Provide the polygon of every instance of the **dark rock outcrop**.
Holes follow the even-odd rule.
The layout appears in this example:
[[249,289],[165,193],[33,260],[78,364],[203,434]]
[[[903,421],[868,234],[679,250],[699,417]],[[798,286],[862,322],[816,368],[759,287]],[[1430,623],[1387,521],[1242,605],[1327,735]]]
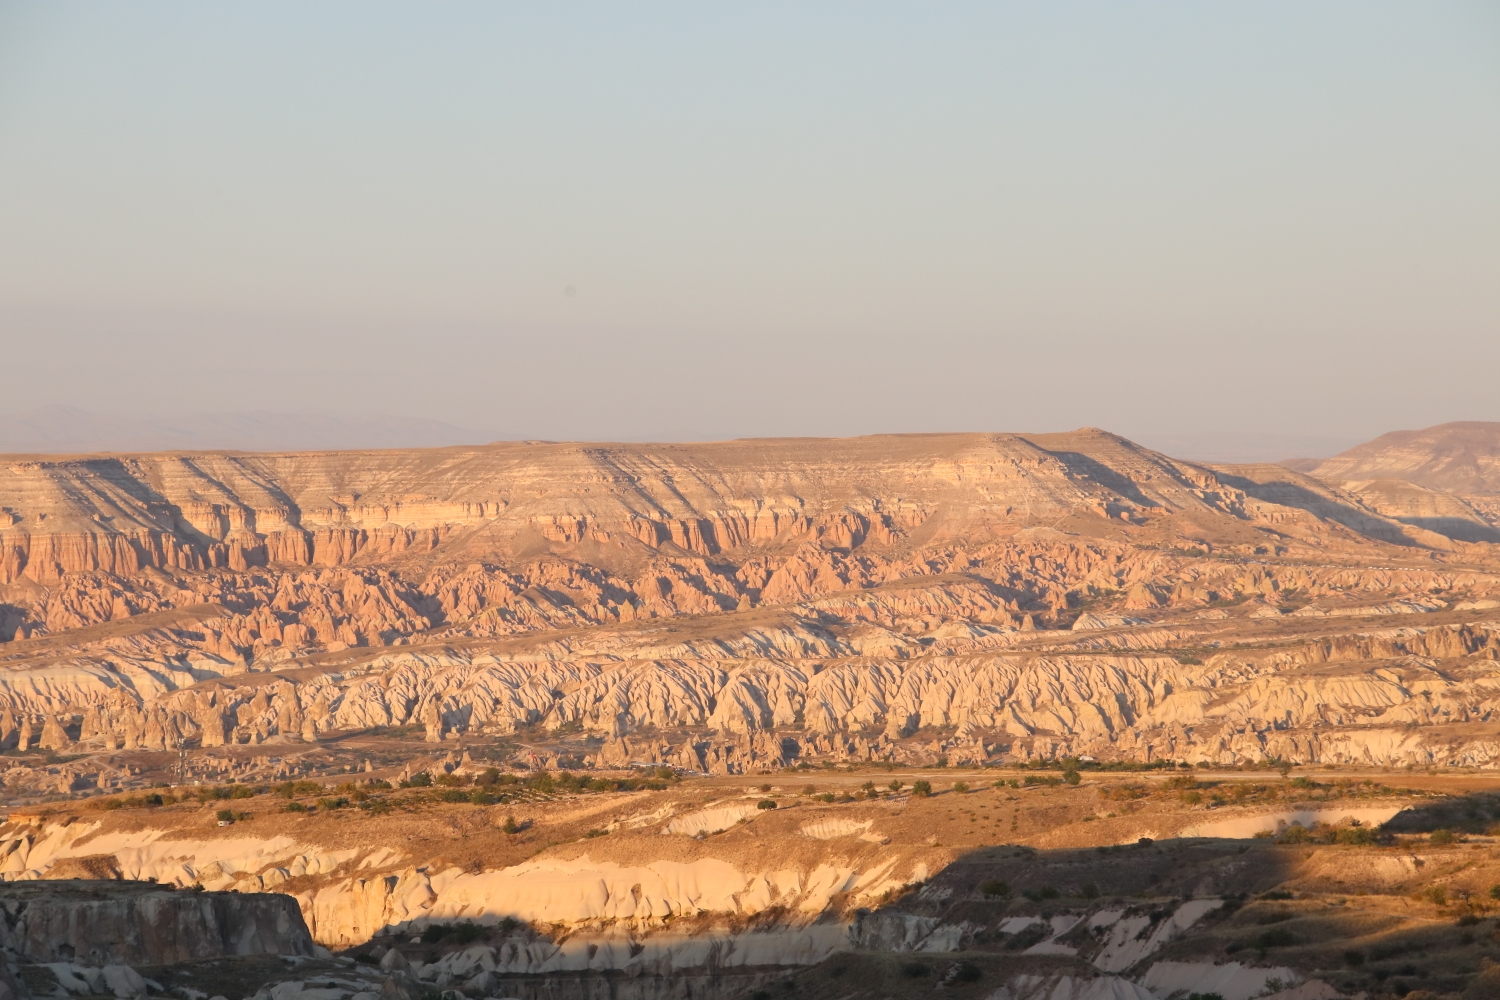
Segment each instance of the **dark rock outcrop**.
[[146,882],[73,880],[48,880],[0,883],[0,947],[31,962],[76,962],[88,965],[161,965],[208,958],[260,954],[313,955],[316,949],[294,898],[282,894],[184,891]]

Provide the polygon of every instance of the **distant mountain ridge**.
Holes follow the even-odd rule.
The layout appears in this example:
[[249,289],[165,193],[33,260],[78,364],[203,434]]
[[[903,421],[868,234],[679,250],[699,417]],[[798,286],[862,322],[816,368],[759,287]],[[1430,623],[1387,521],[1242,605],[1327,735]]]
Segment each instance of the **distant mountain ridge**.
[[18,413],[0,415],[0,453],[49,454],[194,450],[287,451],[438,447],[489,442],[498,435],[428,419],[364,414],[341,416],[320,412],[286,413],[263,411],[205,413],[171,417],[102,415],[63,405],[52,405]]
[[1283,464],[1326,480],[1352,481],[1394,479],[1457,494],[1500,494],[1500,422],[1450,422],[1420,430],[1390,432],[1318,463],[1298,461]]

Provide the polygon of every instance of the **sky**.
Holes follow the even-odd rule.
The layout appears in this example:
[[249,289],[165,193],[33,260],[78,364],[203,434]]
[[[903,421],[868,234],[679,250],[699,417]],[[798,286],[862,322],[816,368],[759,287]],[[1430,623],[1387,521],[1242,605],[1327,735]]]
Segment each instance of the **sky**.
[[0,414],[58,405],[127,416],[232,412],[390,415],[445,422],[494,438],[646,440],[932,431],[1043,431],[1094,425],[1185,452],[1238,444],[1298,454],[1329,452],[1389,430],[1500,416],[1500,4],[1481,2],[520,4],[492,3],[0,3]]

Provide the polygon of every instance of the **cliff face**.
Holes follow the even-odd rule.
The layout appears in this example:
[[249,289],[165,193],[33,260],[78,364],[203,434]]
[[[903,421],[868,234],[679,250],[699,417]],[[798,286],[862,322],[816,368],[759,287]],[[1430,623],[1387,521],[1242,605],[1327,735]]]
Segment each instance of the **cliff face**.
[[[0,641],[0,748],[123,752],[251,746],[379,727],[417,727],[428,742],[547,729],[583,734],[576,753],[598,766],[645,760],[736,774],[810,759],[986,759],[1078,753],[1141,758],[1492,762],[1500,752],[1478,729],[1500,708],[1487,680],[1496,649],[1500,538],[1482,501],[1412,486],[1330,482],[1275,466],[1212,467],[1175,461],[1100,430],[1050,435],[925,435],[684,445],[509,444],[428,450],[270,455],[190,454],[12,460],[0,476]],[[104,757],[6,771],[11,790],[69,792],[129,785],[131,764]]]
[[[935,769],[897,774],[828,769],[763,779],[697,778],[631,791],[513,785],[513,800],[494,805],[444,801],[418,789],[376,790],[393,808],[282,811],[284,800],[265,792],[236,800],[251,813],[229,829],[211,824],[215,803],[192,800],[63,816],[35,811],[0,825],[4,944],[25,961],[67,963],[76,978],[128,956],[155,967],[191,938],[198,973],[211,957],[261,950],[308,955],[301,921],[280,919],[299,906],[316,941],[348,952],[340,968],[276,962],[276,975],[321,991],[303,1000],[348,1000],[361,992],[416,996],[444,990],[576,1000],[614,995],[653,1000],[682,996],[681,977],[707,976],[707,996],[738,996],[774,971],[890,953],[942,963],[984,962],[986,992],[1019,976],[1077,976],[1099,993],[1023,992],[1020,996],[1157,996],[1224,985],[1210,977],[1246,971],[1239,997],[1264,996],[1269,983],[1331,970],[1350,988],[1341,955],[1367,949],[1374,964],[1424,947],[1467,977],[1476,973],[1474,938],[1461,939],[1452,921],[1500,877],[1500,863],[1487,849],[1413,833],[1457,821],[1478,830],[1500,815],[1500,804],[1472,774],[1402,774],[1403,789],[1307,768],[1292,780],[1273,770],[1115,773],[1088,767],[1074,785],[1038,772]],[[1298,941],[1243,966],[1227,959],[1271,924],[1295,921]],[[84,871],[149,882],[73,882],[65,877]],[[189,986],[186,969],[160,979]],[[1435,870],[1447,894],[1432,896]],[[295,998],[302,986],[268,992]]]
[[[146,568],[193,570],[278,565],[328,566],[387,563],[426,553],[515,556],[529,549],[587,544],[677,552],[705,558],[810,540],[836,550],[994,537],[1080,514],[1129,525],[1177,513],[1264,523],[1268,514],[1211,469],[1168,459],[1099,430],[1067,435],[923,435],[835,440],[755,441],[693,446],[501,445],[423,451],[276,455],[175,455],[12,461],[0,483],[4,580],[55,581],[65,574],[94,571],[128,576]],[[1334,494],[1304,478],[1296,487],[1365,514],[1356,498]]]
[[51,880],[44,882],[0,882],[0,944],[9,954],[31,962],[62,962],[96,966],[123,964],[154,966],[221,957],[262,954],[313,955],[313,943],[294,899],[284,895],[180,891],[146,882]]

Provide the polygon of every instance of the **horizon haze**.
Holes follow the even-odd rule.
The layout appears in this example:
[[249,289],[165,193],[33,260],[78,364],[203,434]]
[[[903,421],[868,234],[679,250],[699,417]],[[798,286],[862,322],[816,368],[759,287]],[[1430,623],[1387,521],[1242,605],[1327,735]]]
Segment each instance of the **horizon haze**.
[[1500,15],[1492,4],[1004,5],[920,10],[891,5],[717,9],[365,4],[129,7],[6,2],[0,5],[0,313],[10,412],[60,405],[124,419],[232,412],[389,414],[519,438],[665,440],[1099,425],[1142,441],[1323,440],[1322,453],[1398,428],[1500,418],[1487,377],[1500,363],[1500,60]]

